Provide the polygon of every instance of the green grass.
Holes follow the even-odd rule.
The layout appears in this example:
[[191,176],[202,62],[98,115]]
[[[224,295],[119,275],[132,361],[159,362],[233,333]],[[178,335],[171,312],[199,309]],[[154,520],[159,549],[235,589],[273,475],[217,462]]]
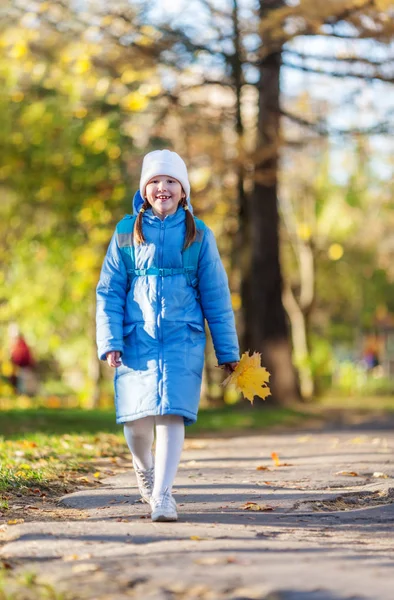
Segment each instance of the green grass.
[[[104,410],[56,409],[38,408],[40,409],[19,409],[0,411],[0,436],[13,440],[21,439],[35,441],[40,434],[60,436],[77,434],[87,436],[106,433],[119,436],[122,432],[122,427],[116,424],[114,411]],[[187,428],[187,434],[195,435],[199,433],[226,431],[230,432],[253,429],[262,429],[278,425],[291,425],[301,421],[308,415],[298,410],[271,407],[255,408],[250,405],[240,407],[228,407],[217,409],[201,410],[196,424]],[[57,446],[56,451],[63,449]]]
[[218,409],[206,410],[200,410],[197,423],[187,428],[187,434],[194,435],[209,433],[224,433],[229,434],[253,430],[262,430],[278,426],[292,426],[300,423],[309,415],[305,412],[289,408],[271,407],[270,406],[258,408],[249,404],[238,407],[227,407]]
[[13,573],[4,569],[0,569],[0,600],[76,600],[76,596],[63,593],[58,591],[50,584],[38,578],[34,572],[27,571],[18,573],[14,575]]
[[[28,492],[38,487],[37,494],[45,490],[51,490],[57,483],[64,489],[77,480],[78,476],[95,473],[98,479],[96,463],[102,459],[114,458],[125,453],[126,448],[121,430],[114,422],[113,414],[77,410],[30,409],[4,411],[0,411],[0,492],[11,491]],[[0,504],[8,499],[0,497]]]

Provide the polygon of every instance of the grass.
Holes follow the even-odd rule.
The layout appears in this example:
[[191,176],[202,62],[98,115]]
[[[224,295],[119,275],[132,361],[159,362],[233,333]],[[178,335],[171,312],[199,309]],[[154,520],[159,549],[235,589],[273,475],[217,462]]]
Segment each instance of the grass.
[[75,596],[71,596],[62,592],[57,591],[52,585],[39,579],[34,572],[26,571],[15,575],[5,569],[0,569],[0,600],[76,600]]
[[[19,409],[0,411],[0,435],[10,439],[19,439],[32,440],[37,434],[42,434],[58,436],[80,434],[86,436],[105,433],[119,436],[122,432],[122,427],[116,424],[114,411],[110,410],[54,409],[43,408],[31,409],[21,410]],[[262,429],[276,425],[292,424],[300,420],[307,415],[300,411],[287,408],[264,407],[259,409],[249,405],[239,407],[228,407],[217,409],[200,410],[197,424],[187,428],[187,434],[195,435],[200,433],[215,432],[225,430],[230,432],[242,430],[257,429]]]

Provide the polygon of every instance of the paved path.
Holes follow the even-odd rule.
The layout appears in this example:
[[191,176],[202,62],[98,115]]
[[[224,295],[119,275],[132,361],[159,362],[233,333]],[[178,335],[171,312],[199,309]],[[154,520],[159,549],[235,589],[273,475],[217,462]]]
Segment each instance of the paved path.
[[[72,590],[77,598],[116,600],[126,598],[174,600],[191,599],[339,600],[346,599],[394,600],[394,432],[363,428],[362,432],[346,430],[319,433],[262,435],[224,439],[187,440],[175,488],[180,517],[176,524],[151,523],[146,505],[135,503],[138,497],[132,472],[105,479],[101,488],[80,491],[63,498],[64,521],[16,524],[7,530],[8,542],[3,549],[3,556],[18,559],[43,574],[60,589]],[[71,508],[84,510],[82,520],[68,520],[67,511]],[[274,466],[271,452],[276,452],[283,466]]]

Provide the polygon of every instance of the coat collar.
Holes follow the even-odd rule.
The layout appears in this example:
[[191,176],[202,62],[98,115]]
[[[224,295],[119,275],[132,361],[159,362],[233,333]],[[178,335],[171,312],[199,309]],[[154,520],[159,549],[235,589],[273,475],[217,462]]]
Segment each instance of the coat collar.
[[177,226],[180,223],[184,222],[186,217],[185,210],[180,206],[175,213],[171,215],[167,215],[162,221],[158,216],[154,215],[152,209],[147,209],[143,215],[143,222],[147,222],[151,225],[158,228],[163,224],[165,228]]

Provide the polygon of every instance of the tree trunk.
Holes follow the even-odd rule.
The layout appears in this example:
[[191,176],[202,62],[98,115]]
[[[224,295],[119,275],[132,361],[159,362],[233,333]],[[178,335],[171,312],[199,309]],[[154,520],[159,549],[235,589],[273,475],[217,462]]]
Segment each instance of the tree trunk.
[[[251,228],[251,252],[250,271],[244,283],[243,300],[245,331],[244,339],[245,347],[262,353],[263,363],[271,373],[270,385],[274,401],[281,404],[287,404],[300,398],[295,370],[291,358],[291,349],[285,312],[282,302],[282,279],[279,258],[279,222],[277,192],[277,177],[280,131],[280,119],[279,115],[281,48],[273,45],[263,34],[262,47],[265,53],[260,62],[258,137],[258,142],[256,150],[254,188],[250,200],[249,213]],[[263,19],[268,10],[280,8],[282,2],[260,2],[260,15]]]
[[[316,387],[311,364],[311,353],[309,339],[309,324],[315,298],[316,279],[315,266],[315,246],[310,234],[306,240],[299,235],[296,222],[291,204],[283,203],[282,208],[282,214],[284,225],[287,230],[288,238],[292,246],[299,272],[297,286],[299,290],[297,295],[293,290],[290,280],[284,285],[283,301],[291,326],[294,359],[298,370],[302,397],[306,399],[312,398]],[[312,213],[316,212],[315,205],[308,208]]]
[[284,305],[290,320],[293,345],[296,363],[298,368],[301,394],[304,399],[309,399],[313,396],[315,387],[314,382],[313,375],[310,363],[310,351],[308,341],[308,331],[307,319],[295,297],[289,285],[286,285],[283,296]]
[[97,356],[97,351],[95,339],[96,339],[95,301],[95,298],[92,297],[89,309],[89,337],[91,341],[90,354],[88,362],[88,375],[90,386],[90,396],[87,404],[89,409],[95,409],[99,408],[100,404],[102,376],[102,370],[100,361]]

